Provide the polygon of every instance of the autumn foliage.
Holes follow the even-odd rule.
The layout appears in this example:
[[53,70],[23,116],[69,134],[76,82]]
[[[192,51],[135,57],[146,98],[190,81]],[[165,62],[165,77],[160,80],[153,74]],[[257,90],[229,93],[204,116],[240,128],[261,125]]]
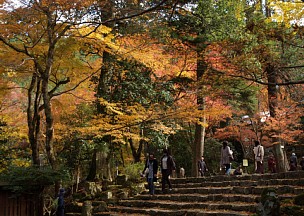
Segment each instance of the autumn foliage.
[[[292,25],[278,13],[274,13],[273,21],[259,12],[258,5],[246,5],[252,9],[247,11],[240,3],[217,1],[218,7],[206,1],[199,2],[197,8],[191,8],[186,1],[180,2],[162,1],[158,4],[148,1],[127,1],[122,5],[116,5],[111,1],[99,1],[59,0],[55,1],[20,1],[21,6],[2,1],[0,39],[0,82],[1,142],[0,151],[9,155],[8,146],[24,150],[27,166],[31,163],[36,165],[47,164],[57,171],[63,163],[73,170],[74,179],[78,179],[81,172],[84,179],[90,166],[90,176],[98,176],[93,166],[96,161],[104,161],[100,166],[108,166],[110,171],[99,175],[111,178],[111,170],[118,160],[121,167],[127,162],[141,162],[146,151],[168,147],[174,148],[175,143],[169,143],[175,136],[186,133],[190,135],[181,141],[185,149],[190,149],[192,155],[196,154],[194,144],[195,130],[200,127],[205,130],[205,137],[239,142],[244,148],[249,148],[253,140],[260,140],[267,148],[277,144],[298,145],[303,141],[303,86],[302,63],[303,31],[299,23]],[[298,7],[272,1],[268,4],[274,7],[274,12]],[[17,162],[23,155],[14,150],[8,160]],[[290,14],[294,20],[302,19],[302,13]],[[77,160],[66,160],[66,156],[72,152]],[[210,18],[207,12],[217,13],[218,17]],[[6,161],[0,161],[3,169],[10,164]],[[27,159],[29,151],[32,159]],[[226,24],[219,21],[226,20]]]

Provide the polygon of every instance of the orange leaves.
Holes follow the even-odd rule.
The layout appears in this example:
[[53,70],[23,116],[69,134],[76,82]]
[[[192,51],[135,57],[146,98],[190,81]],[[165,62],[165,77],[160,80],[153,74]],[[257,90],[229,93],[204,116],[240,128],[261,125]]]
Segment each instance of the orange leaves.
[[277,139],[288,143],[298,142],[298,138],[303,132],[302,128],[301,130],[301,125],[300,120],[301,116],[304,116],[304,108],[295,104],[290,104],[290,106],[286,106],[280,105],[276,110],[276,116],[268,119],[264,128],[265,132],[271,136],[269,137],[276,137],[280,139]]
[[[40,9],[45,10],[47,9],[51,11],[59,11],[72,13],[73,11],[82,10],[87,8],[96,2],[97,1],[91,0],[39,0],[41,1],[36,1],[33,6]],[[20,2],[25,2],[23,1],[17,1]]]
[[196,62],[196,54],[185,46],[181,47],[167,47],[166,45],[162,45],[153,39],[150,38],[146,35],[137,35],[130,37],[126,37],[117,41],[124,50],[127,53],[137,60],[143,63],[154,70],[157,75],[162,76],[179,76],[194,77],[195,75],[193,68]]
[[208,46],[208,47],[205,52],[205,60],[209,65],[209,69],[217,71],[218,73],[222,73],[226,75],[227,76],[231,75],[238,74],[239,71],[236,65],[233,64],[230,59],[227,58],[227,50],[225,42],[221,43],[223,44],[214,43]]

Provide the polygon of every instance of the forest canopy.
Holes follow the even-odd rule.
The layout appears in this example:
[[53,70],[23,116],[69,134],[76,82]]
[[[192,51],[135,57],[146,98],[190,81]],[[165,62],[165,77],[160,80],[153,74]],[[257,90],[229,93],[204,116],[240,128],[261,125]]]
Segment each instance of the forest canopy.
[[[98,178],[114,179],[116,167],[123,173],[130,164],[143,162],[147,152],[154,151],[159,158],[162,148],[169,148],[176,159],[178,167],[184,166],[189,175],[197,175],[196,161],[204,154],[207,160],[219,160],[218,152],[221,141],[228,140],[232,145],[239,163],[244,157],[252,161],[253,140],[257,140],[274,152],[281,172],[288,169],[284,155],[295,149],[303,149],[303,115],[304,51],[303,2],[267,0],[264,5],[259,1],[208,0],[190,1],[172,1],[168,0],[142,1],[40,0],[1,1],[0,57],[0,173],[17,166],[47,166],[54,171],[67,170],[71,177],[70,182],[77,182],[79,178],[91,180]],[[214,162],[214,172],[218,171],[218,163]]]

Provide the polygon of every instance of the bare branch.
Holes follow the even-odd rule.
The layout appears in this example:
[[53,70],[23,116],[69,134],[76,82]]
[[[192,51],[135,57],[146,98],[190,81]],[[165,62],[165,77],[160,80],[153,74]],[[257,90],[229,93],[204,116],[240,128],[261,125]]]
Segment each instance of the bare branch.
[[128,16],[120,17],[106,20],[101,23],[98,24],[92,31],[82,37],[85,37],[91,34],[97,30],[101,25],[104,25],[110,23],[119,21],[133,18],[150,12],[156,9],[168,1],[169,0],[164,0],[154,6],[147,9],[134,14],[132,14]]
[[272,83],[270,82],[265,82],[261,80],[256,77],[254,77],[252,78],[241,75],[228,74],[224,71],[221,71],[217,69],[213,68],[212,69],[213,71],[219,74],[224,75],[230,77],[239,78],[250,81],[261,84],[261,85],[274,86],[284,86],[293,85],[304,84],[304,80],[293,81],[283,82]]
[[99,71],[100,73],[100,68],[97,69],[97,70],[88,76],[81,80],[73,87],[67,90],[61,92],[55,93],[53,92],[55,91],[50,92],[50,96],[51,98],[57,96],[62,95],[62,94],[70,92],[74,90],[84,82],[90,78],[94,75],[98,73]]

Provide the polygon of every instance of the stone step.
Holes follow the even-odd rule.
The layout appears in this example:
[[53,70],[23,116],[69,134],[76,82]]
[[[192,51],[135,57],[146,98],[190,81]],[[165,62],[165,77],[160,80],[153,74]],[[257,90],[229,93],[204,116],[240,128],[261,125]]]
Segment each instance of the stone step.
[[[196,193],[204,195],[205,194],[246,194],[261,195],[262,191],[266,188],[272,188],[276,189],[276,190],[279,195],[282,194],[287,194],[285,193],[297,195],[303,193],[304,193],[304,186],[282,185],[276,185],[272,186],[268,185],[266,186],[236,186],[230,187],[232,186],[224,187],[197,187],[173,188],[173,190],[167,193],[170,194],[176,194],[180,193],[185,194],[192,194]],[[157,193],[161,189],[157,189]]]
[[168,200],[180,202],[198,202],[215,201],[236,202],[234,201],[247,202],[258,202],[259,200],[259,196],[255,195],[251,195],[223,194],[214,194],[204,195],[196,193],[197,194],[185,194],[180,193],[176,194],[172,194],[168,195],[164,194],[157,195],[157,194],[153,196],[147,195],[141,195],[137,197],[134,197],[134,200],[142,200],[142,201],[158,199],[156,200]]
[[161,184],[156,184],[156,195],[150,196],[147,192],[136,196],[132,198],[117,200],[117,202],[108,206],[108,212],[102,212],[94,213],[93,215],[106,216],[128,215],[139,216],[137,215],[177,216],[181,215],[186,216],[235,216],[252,215],[256,213],[256,209],[261,197],[263,190],[267,188],[272,188],[276,189],[278,196],[280,200],[292,199],[298,194],[304,193],[304,171],[292,172],[260,175],[260,174],[237,176],[215,176],[196,178],[172,178],[171,182],[173,186],[173,190],[161,195]]
[[119,203],[120,206],[131,207],[153,208],[159,207],[158,208],[177,210],[177,209],[181,210],[190,209],[202,209],[217,210],[222,209],[236,211],[244,211],[255,212],[256,208],[256,203],[240,202],[230,202],[216,201],[194,202],[186,202],[167,200],[152,199],[150,200],[145,200],[145,203],[141,200],[125,200]]
[[[179,193],[175,194],[168,194],[170,195],[162,194],[157,194],[153,196],[148,195],[140,195],[132,198],[136,200],[140,200],[144,201],[154,199],[163,200],[167,200],[185,202],[199,202],[214,201],[235,202],[237,201],[242,202],[247,202],[258,203],[260,200],[260,195],[255,195],[251,194],[247,195],[243,194],[212,194],[204,195],[196,193],[194,194],[186,194]],[[294,196],[294,194],[286,194],[279,196],[280,201],[281,200],[292,199]]]
[[140,213],[142,214],[132,213],[125,213],[119,212],[121,213],[113,212],[99,212],[91,214],[94,216],[121,216],[125,215],[132,216],[138,216],[147,215],[149,214],[144,214]]
[[[157,207],[153,208],[141,207],[131,207],[118,206],[114,207],[111,207],[112,212],[119,212],[119,215],[131,215],[138,214],[142,215],[159,216],[247,216],[253,214],[250,212],[245,211],[241,212],[239,211],[221,210],[210,210],[198,208],[198,209],[193,208],[191,209],[165,209]],[[101,212],[100,215],[102,214]]]
[[247,180],[260,181],[274,179],[303,179],[304,177],[304,171],[300,170],[298,171],[294,171],[282,173],[277,173],[269,174],[271,173],[263,174],[252,174],[250,175],[246,174],[239,176],[215,175],[217,176],[199,177],[198,179],[197,177],[177,178],[171,178],[171,182],[175,184],[178,183],[183,183],[194,182],[192,183],[199,182],[209,182],[207,181],[216,182],[231,181],[240,180],[242,181]]
[[293,185],[304,186],[304,179],[281,179],[261,180],[238,180],[238,179],[234,181],[212,182],[205,182],[207,181],[199,182],[177,183],[171,183],[173,184],[175,188],[182,188],[186,186],[189,187],[216,187],[235,186],[249,186],[266,185],[264,186],[271,185]]

